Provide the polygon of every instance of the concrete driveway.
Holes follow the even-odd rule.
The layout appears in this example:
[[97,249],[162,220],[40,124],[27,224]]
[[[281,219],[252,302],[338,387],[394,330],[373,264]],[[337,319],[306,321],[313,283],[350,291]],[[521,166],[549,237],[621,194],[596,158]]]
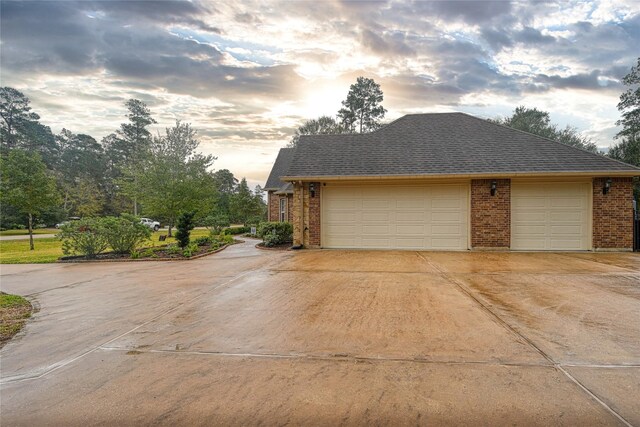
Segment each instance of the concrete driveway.
[[336,251],[269,252],[256,250],[250,241],[205,258],[185,263],[125,263],[1,266],[2,291],[27,295],[41,307],[24,332],[2,350],[1,421],[3,425],[158,424],[174,425],[247,424],[356,424],[613,425],[640,425],[640,258],[637,254]]

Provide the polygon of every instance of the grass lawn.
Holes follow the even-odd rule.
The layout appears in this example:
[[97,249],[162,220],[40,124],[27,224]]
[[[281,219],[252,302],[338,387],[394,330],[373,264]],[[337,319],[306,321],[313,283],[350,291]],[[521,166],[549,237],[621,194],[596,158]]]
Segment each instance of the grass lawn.
[[[14,240],[0,241],[0,264],[42,263],[50,263],[54,262],[60,257],[64,255],[62,251],[62,242],[54,238],[44,238],[42,239],[34,239],[35,250],[30,252],[28,239],[22,240]],[[160,246],[169,243],[175,242],[175,237],[167,238],[165,242],[159,242],[159,236],[168,234],[166,230],[161,230],[153,233],[151,239],[143,246],[147,247],[154,246]],[[191,237],[195,238],[208,235],[208,229],[196,229],[191,232]]]
[[31,304],[27,300],[20,296],[8,294],[0,292],[0,348],[22,329],[27,319],[31,316],[32,308]]
[[[23,235],[28,236],[28,230],[10,230],[0,231],[0,236],[14,236]],[[34,235],[39,234],[56,234],[59,230],[52,228],[43,228],[39,229],[34,229],[33,233]]]

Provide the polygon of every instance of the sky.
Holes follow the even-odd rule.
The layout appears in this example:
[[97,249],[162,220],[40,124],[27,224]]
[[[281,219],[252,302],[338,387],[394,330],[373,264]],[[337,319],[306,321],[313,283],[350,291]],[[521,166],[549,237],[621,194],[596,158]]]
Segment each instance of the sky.
[[56,134],[63,128],[100,139],[116,130],[125,119],[124,101],[138,97],[149,106],[155,119],[154,134],[182,119],[198,130],[203,153],[216,155],[215,169],[229,169],[238,177],[246,177],[251,187],[265,182],[279,149],[288,143],[296,127],[306,119],[336,114],[357,76],[372,78],[382,86],[387,122],[408,113],[460,111],[487,118],[509,115],[518,104],[550,111],[552,122],[574,126],[604,150],[615,142],[618,98],[624,89],[620,79],[631,70],[640,52],[640,2],[622,0],[531,2],[480,1],[387,2],[305,1],[288,2],[112,1],[0,1],[0,84],[21,90],[31,99],[33,109]]

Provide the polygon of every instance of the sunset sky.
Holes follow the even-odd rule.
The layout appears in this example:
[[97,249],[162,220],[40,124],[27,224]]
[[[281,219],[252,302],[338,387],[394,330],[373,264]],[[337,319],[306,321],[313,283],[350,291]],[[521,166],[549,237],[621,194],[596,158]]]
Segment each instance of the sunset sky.
[[301,121],[324,114],[335,115],[355,78],[363,74],[381,84],[388,121],[407,113],[461,111],[484,117],[507,115],[519,104],[550,111],[553,122],[575,126],[605,150],[615,140],[618,98],[623,89],[620,80],[635,63],[640,51],[640,1],[580,1],[514,3],[471,1],[431,2],[341,2],[337,1],[281,2],[133,2],[49,1],[1,2],[1,85],[18,88],[29,97],[42,122],[58,132],[65,127],[77,133],[87,133],[100,140],[124,121],[124,102],[131,97],[144,100],[151,109],[160,130],[181,118],[199,130],[202,151],[216,155],[215,169],[228,168],[238,177],[246,176],[251,186],[264,183],[279,148],[286,144]]

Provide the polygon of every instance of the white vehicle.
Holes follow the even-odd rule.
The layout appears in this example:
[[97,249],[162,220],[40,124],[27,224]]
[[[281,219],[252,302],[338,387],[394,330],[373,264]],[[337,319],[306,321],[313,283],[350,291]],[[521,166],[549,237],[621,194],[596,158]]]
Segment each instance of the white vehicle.
[[152,230],[157,231],[160,229],[160,223],[151,219],[147,218],[141,218],[141,223],[147,226],[152,229]]
[[60,223],[55,224],[55,228],[58,229],[59,229],[64,225],[68,224],[73,221],[80,220],[80,217],[69,217],[69,219]]

